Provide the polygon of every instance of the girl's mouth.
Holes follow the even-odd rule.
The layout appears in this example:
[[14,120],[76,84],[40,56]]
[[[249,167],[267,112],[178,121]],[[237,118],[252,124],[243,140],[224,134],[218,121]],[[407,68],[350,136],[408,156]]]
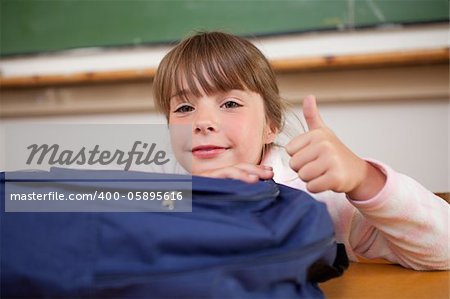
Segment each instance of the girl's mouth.
[[216,157],[221,154],[225,152],[228,148],[218,146],[210,145],[202,145],[204,146],[199,146],[195,147],[192,149],[192,153],[195,157],[203,159],[208,159]]

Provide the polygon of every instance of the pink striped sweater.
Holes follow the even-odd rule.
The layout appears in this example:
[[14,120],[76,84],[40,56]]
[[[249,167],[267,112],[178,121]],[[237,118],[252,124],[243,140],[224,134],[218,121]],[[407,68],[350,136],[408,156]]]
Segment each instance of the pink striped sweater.
[[[366,201],[353,201],[344,194],[328,191],[311,195],[318,200],[326,204],[335,226],[337,241],[345,245],[350,260],[357,261],[359,257],[370,259],[380,258],[410,268],[418,270],[439,270],[450,269],[450,242],[449,231],[450,205],[438,197],[411,178],[395,171],[386,165],[373,160],[367,160],[386,174],[387,180],[385,185],[377,195]],[[298,178],[295,172],[284,163],[280,151],[274,148],[266,157],[262,164],[272,166],[275,174],[274,180],[279,183],[308,192],[305,183]]]

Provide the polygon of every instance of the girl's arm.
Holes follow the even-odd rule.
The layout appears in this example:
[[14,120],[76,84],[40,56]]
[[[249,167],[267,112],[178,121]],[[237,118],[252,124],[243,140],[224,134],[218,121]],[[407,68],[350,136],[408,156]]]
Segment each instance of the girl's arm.
[[442,270],[450,268],[450,252],[449,225],[450,205],[440,198],[436,196],[410,177],[401,174],[380,163],[372,161],[371,163],[386,174],[387,180],[381,191],[370,199],[363,201],[353,201],[343,194],[328,192],[317,194],[316,198],[326,203],[334,221],[338,237],[349,247],[352,259],[356,260],[358,256],[371,259],[382,258],[409,268],[420,270]]
[[326,203],[334,221],[338,238],[347,245],[350,256],[355,261],[357,254],[367,258],[382,258],[415,269],[449,269],[449,218],[450,206],[411,178],[398,173],[379,163],[362,160],[346,147],[326,125],[321,118],[314,97],[309,95],[304,101],[303,112],[309,128],[308,132],[294,138],[286,147],[286,151],[291,157],[289,164],[304,184],[303,188],[312,193],[319,193],[316,197]]
[[[311,195],[318,200],[325,203],[333,221],[338,242],[345,244],[348,256],[353,261],[357,261],[361,258],[372,259],[383,259],[393,263],[397,263],[405,267],[420,270],[441,270],[450,268],[449,246],[450,248],[449,231],[450,205],[429,191],[409,177],[396,172],[387,166],[370,159],[369,163],[384,173],[387,181],[380,191],[371,198],[364,201],[351,200],[345,193],[338,193],[329,190]],[[295,179],[296,173],[287,167],[281,158],[282,152],[274,150],[265,162],[273,166],[275,175],[274,180],[279,183],[308,192],[306,188],[306,183],[299,179]]]

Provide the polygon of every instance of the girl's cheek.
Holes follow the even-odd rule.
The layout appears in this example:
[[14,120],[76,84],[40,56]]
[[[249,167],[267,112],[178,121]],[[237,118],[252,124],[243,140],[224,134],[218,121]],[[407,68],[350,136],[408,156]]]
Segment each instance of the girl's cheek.
[[192,119],[189,117],[182,117],[170,116],[169,119],[169,124],[184,124],[189,125],[193,123]]

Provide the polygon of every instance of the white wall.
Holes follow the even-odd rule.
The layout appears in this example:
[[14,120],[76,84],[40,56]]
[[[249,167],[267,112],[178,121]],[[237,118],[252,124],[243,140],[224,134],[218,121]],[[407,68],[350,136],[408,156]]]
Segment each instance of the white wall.
[[[434,192],[450,191],[449,178],[449,137],[449,117],[450,111],[448,99],[442,100],[418,101],[412,102],[401,101],[320,103],[319,108],[323,118],[327,124],[340,138],[344,143],[360,156],[376,159],[386,163],[395,169],[412,177]],[[26,122],[31,124],[38,123],[164,123],[165,119],[160,115],[153,113],[137,113],[130,114],[74,116],[43,118],[13,119],[1,120],[0,124]],[[295,111],[301,115],[301,107],[296,106]]]

